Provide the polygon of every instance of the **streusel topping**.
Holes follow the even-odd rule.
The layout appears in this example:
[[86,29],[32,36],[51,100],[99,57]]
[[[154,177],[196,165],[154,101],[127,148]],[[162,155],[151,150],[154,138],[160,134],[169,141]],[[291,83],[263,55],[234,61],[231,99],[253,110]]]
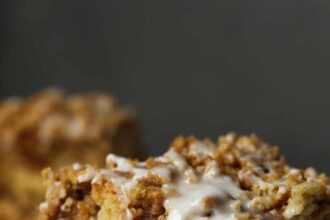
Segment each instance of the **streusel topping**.
[[301,170],[288,166],[285,162],[283,157],[278,154],[278,149],[263,142],[254,135],[248,136],[238,136],[234,134],[229,134],[220,138],[216,144],[208,140],[200,141],[192,137],[186,138],[182,137],[176,138],[170,149],[162,156],[149,159],[143,162],[128,159],[109,154],[107,158],[107,167],[103,169],[96,169],[92,167],[81,168],[76,178],[79,184],[90,184],[92,197],[99,208],[98,219],[107,219],[114,218],[131,220],[144,219],[172,220],[199,219],[228,219],[234,220],[265,219],[292,220],[329,219],[330,211],[330,179],[324,174],[320,174],[311,168]]

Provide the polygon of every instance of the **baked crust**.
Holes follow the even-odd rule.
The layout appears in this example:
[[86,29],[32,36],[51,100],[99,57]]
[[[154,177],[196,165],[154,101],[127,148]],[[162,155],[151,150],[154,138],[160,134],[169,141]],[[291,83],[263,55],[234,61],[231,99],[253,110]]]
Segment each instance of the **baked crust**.
[[[254,135],[246,136],[240,136],[233,133],[220,137],[216,144],[207,139],[200,141],[193,137],[179,137],[175,139],[170,148],[164,155],[141,162],[118,157],[112,154],[107,156],[107,166],[101,170],[90,166],[83,166],[75,176],[75,181],[89,185],[90,189],[85,195],[94,201],[98,211],[92,218],[101,220],[114,219],[158,219],[231,219],[235,220],[264,219],[294,220],[329,219],[330,199],[330,179],[324,174],[319,174],[312,167],[305,170],[293,168],[286,164],[284,159],[278,152],[278,148],[268,145]],[[54,215],[49,206],[40,208],[41,220],[49,220],[58,219],[58,214]],[[45,178],[49,181],[48,190],[52,191],[56,181],[51,178]],[[51,203],[50,199],[58,196],[51,194],[46,196],[46,203]],[[89,218],[77,218],[75,214],[67,218],[84,220]],[[57,211],[63,203],[58,203],[56,207]],[[69,190],[63,186],[62,190]]]
[[[16,213],[20,212],[24,217],[37,212],[37,204],[41,201],[44,194],[40,172],[45,167],[50,166],[56,168],[77,162],[89,163],[98,166],[104,165],[104,158],[110,151],[127,156],[135,155],[135,148],[138,144],[138,131],[135,116],[132,110],[120,107],[113,97],[99,92],[92,92],[84,94],[66,96],[61,90],[49,89],[25,99],[13,98],[0,102],[0,170],[2,174],[0,181],[0,201],[16,206]],[[0,219],[15,219],[13,217]],[[0,216],[4,210],[0,209]]]

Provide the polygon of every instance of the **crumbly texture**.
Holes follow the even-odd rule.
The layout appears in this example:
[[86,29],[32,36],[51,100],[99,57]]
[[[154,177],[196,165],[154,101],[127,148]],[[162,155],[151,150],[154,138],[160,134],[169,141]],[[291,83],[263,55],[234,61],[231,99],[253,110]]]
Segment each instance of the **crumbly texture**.
[[91,184],[83,182],[79,184],[77,176],[80,175],[82,169],[88,168],[88,166],[82,166],[77,169],[67,167],[65,168],[61,168],[55,175],[49,168],[45,169],[42,173],[43,177],[48,180],[45,182],[48,187],[46,194],[47,202],[40,204],[39,209],[42,210],[47,209],[47,215],[42,215],[45,213],[41,212],[40,218],[44,219],[49,215],[53,216],[53,219],[93,219],[96,215],[99,208],[91,197]]
[[43,168],[49,166],[55,169],[76,162],[88,163],[97,166],[104,166],[104,157],[110,152],[125,156],[134,156],[139,142],[139,136],[134,112],[130,109],[121,108],[113,97],[99,92],[67,96],[59,90],[49,89],[24,99],[12,98],[0,102],[0,170],[2,174],[0,181],[0,206],[12,207],[4,209],[0,208],[0,219],[23,219],[17,215],[22,215],[29,219],[37,212],[37,206],[43,198],[44,190],[40,173]]
[[[57,186],[63,191],[65,195],[70,194],[72,185],[58,184],[58,182],[69,181],[87,186],[79,200],[84,203],[86,197],[93,204],[92,208],[86,204],[79,210],[73,206],[66,211],[66,219],[86,220],[91,219],[105,220],[112,219],[142,220],[205,219],[253,220],[262,219],[295,220],[330,220],[330,179],[324,174],[317,173],[312,167],[305,170],[293,168],[286,164],[284,159],[278,152],[278,148],[268,145],[254,135],[246,136],[239,136],[232,133],[221,137],[216,144],[207,139],[200,141],[193,137],[179,137],[175,139],[170,148],[164,155],[140,162],[123,158],[110,154],[107,158],[107,166],[101,170],[91,166],[82,166],[76,170],[72,167],[63,168],[56,175],[50,170],[45,171],[48,184],[48,191],[44,205],[40,205],[40,220],[56,220],[64,213],[60,209],[65,203],[67,197],[60,199]],[[53,178],[61,175],[64,168],[75,174],[68,178]],[[78,213],[92,213],[88,216],[83,216]]]

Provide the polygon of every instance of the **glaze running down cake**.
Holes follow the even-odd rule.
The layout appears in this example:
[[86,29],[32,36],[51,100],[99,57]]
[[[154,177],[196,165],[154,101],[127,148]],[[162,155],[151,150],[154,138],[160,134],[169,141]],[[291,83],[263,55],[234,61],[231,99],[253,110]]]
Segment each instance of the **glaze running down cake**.
[[120,107],[113,97],[99,92],[92,92],[84,94],[72,95],[67,96],[59,90],[49,89],[24,99],[12,98],[0,102],[0,170],[2,175],[0,179],[0,220],[33,219],[32,215],[38,213],[37,205],[43,200],[44,190],[40,173],[43,168],[50,166],[56,169],[76,162],[88,163],[100,166],[104,166],[104,157],[111,152],[125,156],[134,156],[138,142],[138,136],[137,125],[134,113],[129,109]]
[[101,170],[89,165],[75,164],[71,166],[62,168],[55,173],[49,168],[42,171],[47,185],[46,200],[39,207],[41,220],[69,219],[86,220],[96,219],[101,220],[150,220],[204,220],[208,219],[243,220],[270,219],[279,220],[330,220],[330,179],[324,174],[319,174],[312,167],[305,170],[293,168],[287,165],[283,157],[278,154],[278,149],[263,142],[254,135],[246,136],[239,136],[233,133],[220,137],[216,144],[207,139],[200,141],[193,137],[177,137],[164,155],[141,162],[109,154],[106,159],[106,167]]

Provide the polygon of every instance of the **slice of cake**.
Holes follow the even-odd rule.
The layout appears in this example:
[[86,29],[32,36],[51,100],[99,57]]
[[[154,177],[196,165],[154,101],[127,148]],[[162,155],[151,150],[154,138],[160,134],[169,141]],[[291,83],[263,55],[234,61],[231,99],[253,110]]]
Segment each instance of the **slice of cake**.
[[254,135],[248,136],[237,136],[233,133],[219,138],[216,144],[208,140],[200,141],[192,137],[175,139],[169,150],[162,156],[149,159],[143,162],[128,159],[111,154],[106,158],[107,166],[102,170],[89,165],[76,164],[61,169],[55,173],[49,169],[42,171],[47,184],[46,201],[39,206],[41,220],[69,219],[82,220],[94,219],[101,220],[188,220],[192,219],[241,220],[271,219],[278,220],[330,220],[330,179],[324,174],[320,174],[311,168],[304,170],[293,168],[286,164],[283,157],[278,154],[278,149],[263,142]]
[[138,141],[137,123],[133,112],[129,109],[121,108],[113,97],[97,92],[66,96],[60,90],[47,90],[26,99],[10,99],[0,102],[0,170],[2,175],[0,179],[0,219],[33,219],[27,216],[31,213],[37,213],[37,206],[42,200],[44,193],[40,173],[43,168],[49,166],[56,168],[78,162],[93,164],[95,166],[104,166],[104,157],[110,152],[125,156],[134,156]]

